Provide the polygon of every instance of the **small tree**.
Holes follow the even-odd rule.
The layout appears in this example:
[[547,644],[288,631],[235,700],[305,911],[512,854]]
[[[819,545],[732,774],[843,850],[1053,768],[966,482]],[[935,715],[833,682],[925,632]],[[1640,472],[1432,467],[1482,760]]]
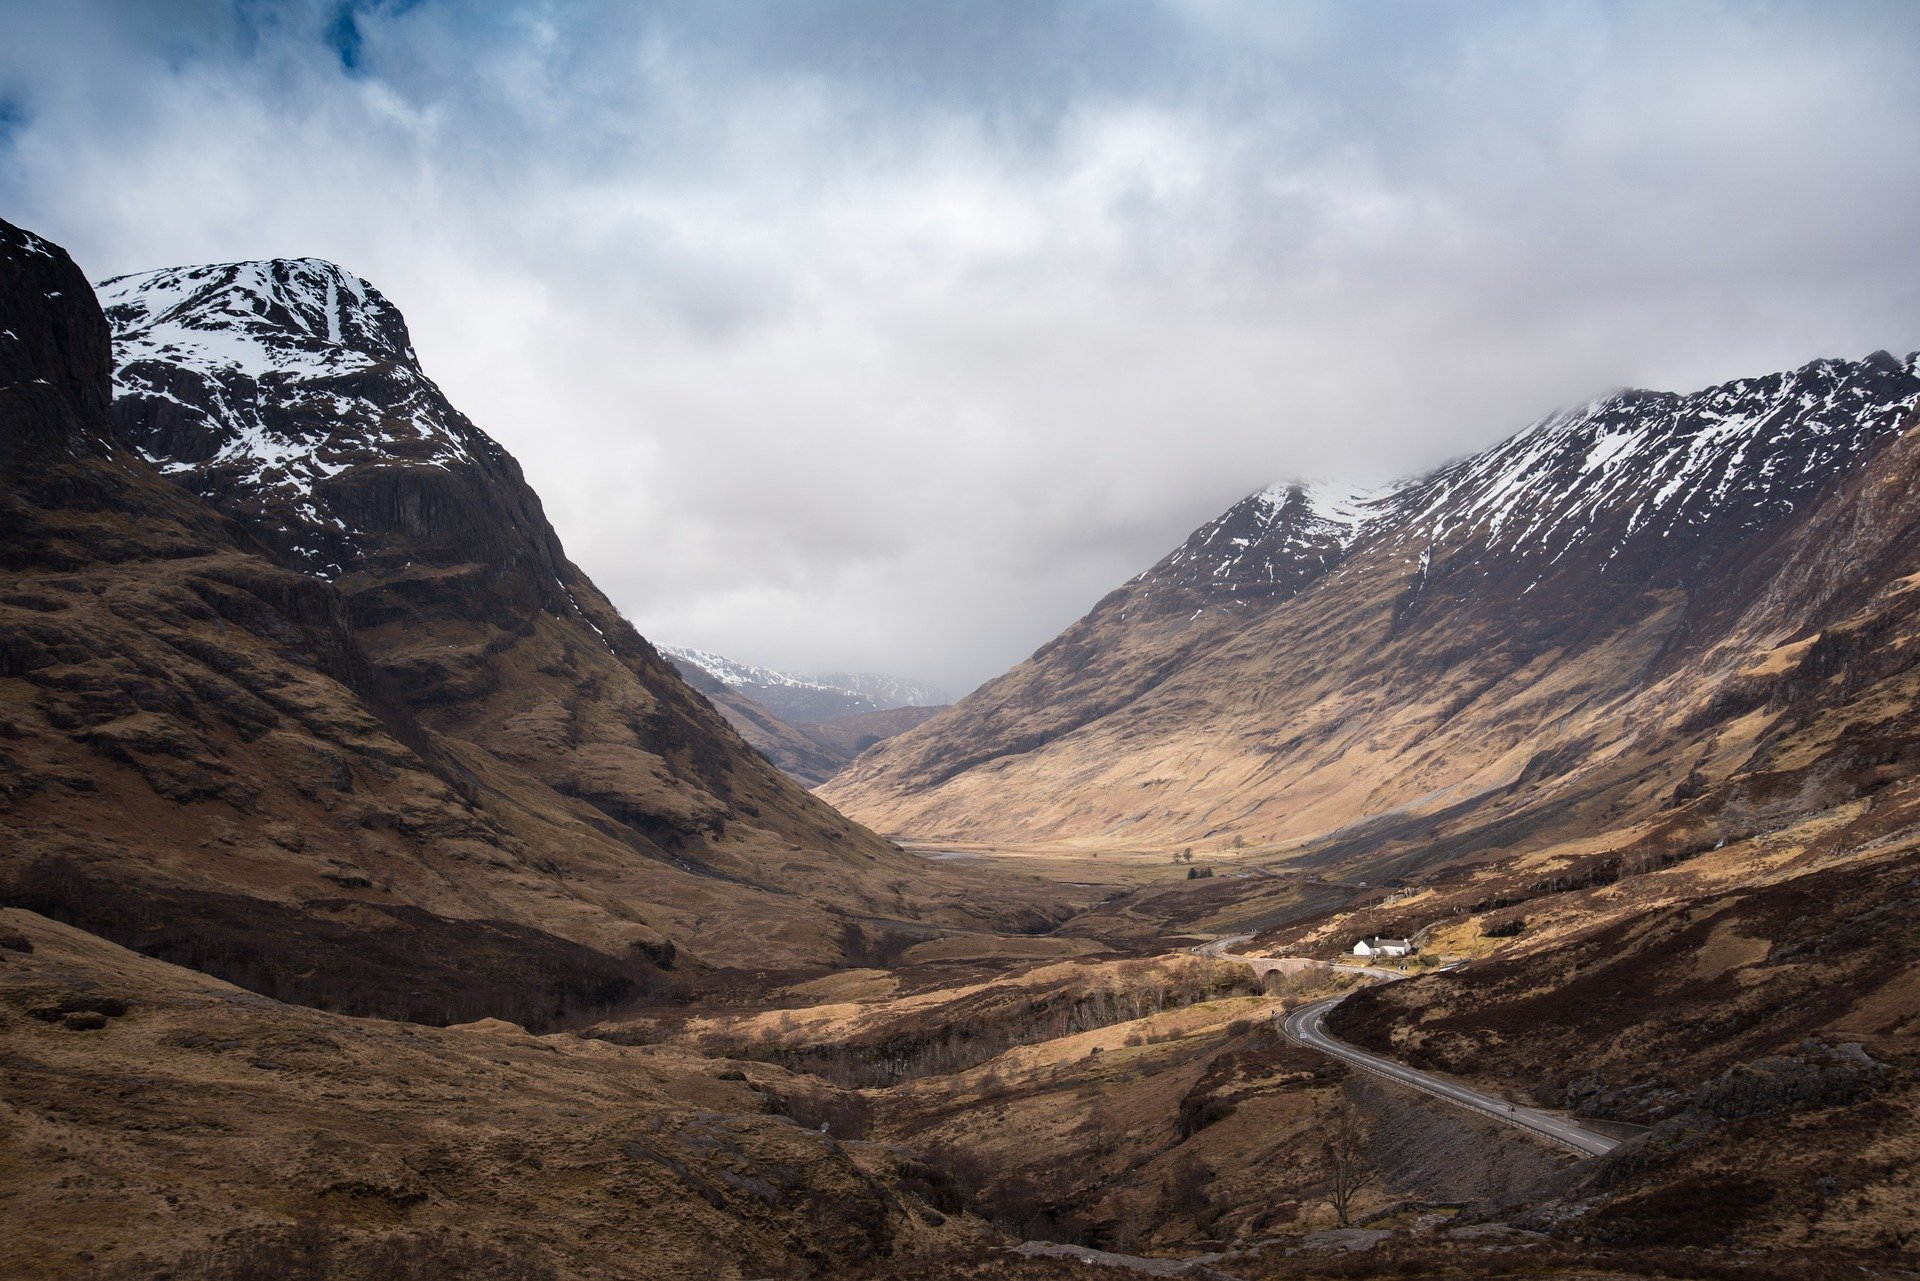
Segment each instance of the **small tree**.
[[1342,1103],[1333,1119],[1329,1134],[1322,1146],[1322,1155],[1327,1174],[1326,1198],[1336,1214],[1339,1228],[1349,1227],[1351,1206],[1358,1193],[1377,1180],[1378,1173],[1367,1157],[1366,1136],[1356,1111],[1350,1103]]
[[1162,1205],[1170,1215],[1193,1217],[1197,1225],[1211,1206],[1205,1184],[1215,1176],[1212,1167],[1191,1153],[1186,1153],[1176,1160],[1163,1179],[1161,1190]]

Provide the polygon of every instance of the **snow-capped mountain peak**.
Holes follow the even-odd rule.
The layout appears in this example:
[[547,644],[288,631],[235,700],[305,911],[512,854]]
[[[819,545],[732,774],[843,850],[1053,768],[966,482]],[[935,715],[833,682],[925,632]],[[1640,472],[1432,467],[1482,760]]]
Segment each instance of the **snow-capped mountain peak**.
[[1485,451],[1431,472],[1379,488],[1287,478],[1261,489],[1194,531],[1182,545],[1117,593],[1112,604],[1125,612],[1198,618],[1213,607],[1275,602],[1304,589],[1378,537],[1417,543],[1420,576],[1500,563],[1533,583],[1578,553],[1646,575],[1663,566],[1677,581],[1705,567],[1720,548],[1794,511],[1912,420],[1920,405],[1920,353],[1901,359],[1883,351],[1860,360],[1822,359],[1791,371],[1734,381],[1690,394],[1624,389],[1548,416]]
[[1276,520],[1289,516],[1301,524],[1314,523],[1350,542],[1367,522],[1379,514],[1384,504],[1396,491],[1396,487],[1365,486],[1321,479],[1290,478],[1276,482],[1250,497],[1274,510]]
[[1255,492],[1191,534],[1184,544],[1127,585],[1125,608],[1184,613],[1196,618],[1212,605],[1247,603],[1292,595],[1340,561],[1398,490],[1287,478]]
[[149,460],[205,496],[247,494],[247,501],[279,509],[286,538],[278,550],[306,571],[335,576],[353,565],[356,520],[340,501],[339,478],[355,466],[449,468],[505,457],[495,444],[457,412],[420,368],[402,315],[373,285],[333,263],[306,258],[169,268],[113,278],[96,287],[115,339],[114,412],[123,430]]
[[254,378],[296,379],[336,375],[385,359],[418,370],[418,363],[401,313],[371,284],[329,261],[301,258],[170,268],[121,276],[100,283],[96,288],[121,345],[216,373],[231,368]]

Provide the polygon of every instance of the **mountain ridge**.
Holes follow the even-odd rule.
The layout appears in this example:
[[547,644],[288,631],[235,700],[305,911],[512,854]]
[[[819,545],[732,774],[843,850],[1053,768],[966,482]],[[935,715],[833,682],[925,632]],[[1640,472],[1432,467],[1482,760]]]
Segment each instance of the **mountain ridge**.
[[[1536,757],[1579,738],[1568,715],[1599,717],[1593,731],[1616,745],[1621,725],[1595,709],[1622,716],[1654,664],[1697,650],[1710,619],[1765,587],[1753,555],[1831,494],[1909,424],[1920,401],[1920,360],[1879,353],[1860,361],[1826,360],[1689,394],[1618,392],[1541,420],[1483,452],[1389,488],[1355,532],[1319,528],[1301,491],[1291,520],[1273,520],[1269,488],[1239,502],[1015,668],[922,727],[881,745],[822,792],[880,829],[921,838],[1165,843],[1310,841],[1369,818],[1508,792]],[[1460,745],[1461,756],[1439,759],[1425,734]],[[1481,699],[1518,698],[1503,721]],[[1478,750],[1465,752],[1468,721],[1483,730]],[[1530,696],[1562,712],[1523,711]]]
[[692,668],[742,693],[791,722],[801,724],[909,706],[938,706],[952,701],[944,692],[915,680],[884,674],[839,672],[808,676],[735,660],[714,652],[686,646],[662,646],[660,651],[685,672]]

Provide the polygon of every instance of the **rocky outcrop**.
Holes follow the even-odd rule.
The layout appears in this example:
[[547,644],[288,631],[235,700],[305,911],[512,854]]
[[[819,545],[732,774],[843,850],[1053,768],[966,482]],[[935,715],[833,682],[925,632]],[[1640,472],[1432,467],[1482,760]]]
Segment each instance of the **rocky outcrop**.
[[96,428],[105,415],[111,340],[97,309],[87,305],[85,279],[63,250],[21,228],[0,221],[0,396],[4,396],[7,431],[0,435],[0,462],[18,468],[40,459],[72,456],[104,447]]

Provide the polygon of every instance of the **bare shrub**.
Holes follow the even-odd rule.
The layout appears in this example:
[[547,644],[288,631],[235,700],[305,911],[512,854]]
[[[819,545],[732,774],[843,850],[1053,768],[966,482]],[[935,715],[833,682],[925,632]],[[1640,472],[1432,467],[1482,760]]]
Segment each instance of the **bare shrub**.
[[1162,1209],[1171,1216],[1192,1218],[1197,1224],[1203,1221],[1211,1207],[1206,1185],[1215,1177],[1212,1168],[1195,1154],[1185,1153],[1175,1162],[1162,1180],[1161,1191]]

